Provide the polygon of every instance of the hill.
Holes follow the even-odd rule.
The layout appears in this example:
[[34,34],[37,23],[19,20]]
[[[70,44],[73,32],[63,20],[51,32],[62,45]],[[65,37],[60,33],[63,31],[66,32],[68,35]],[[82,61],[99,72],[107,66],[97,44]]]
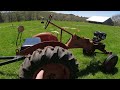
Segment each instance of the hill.
[[48,19],[47,18],[51,13],[53,15],[53,19],[55,20],[64,21],[82,21],[80,22],[86,21],[86,18],[88,17],[82,17],[76,16],[72,14],[65,14],[57,13],[49,11],[5,11],[7,12],[3,11],[5,12],[0,12],[0,22],[9,22],[20,21],[24,21],[37,20],[41,20],[42,17],[44,17],[44,19]]

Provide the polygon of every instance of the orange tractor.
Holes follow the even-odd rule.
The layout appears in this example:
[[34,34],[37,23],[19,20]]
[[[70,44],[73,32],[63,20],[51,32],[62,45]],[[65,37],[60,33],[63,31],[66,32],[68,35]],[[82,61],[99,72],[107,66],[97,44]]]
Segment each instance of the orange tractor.
[[[83,54],[88,56],[95,55],[95,50],[97,49],[101,51],[108,56],[102,64],[104,70],[109,72],[110,71],[114,68],[117,63],[118,59],[118,56],[114,54],[111,53],[113,52],[109,52],[105,50],[105,45],[99,41],[106,39],[106,34],[97,30],[94,34],[94,38],[91,40],[87,38],[83,37],[80,37],[67,31],[63,28],[62,28],[51,22],[52,16],[51,14],[45,25],[45,29],[47,28],[49,24],[50,24],[60,29],[61,30],[60,35],[60,40],[54,35],[52,33],[48,32],[38,33],[40,34],[35,35],[31,38],[27,38],[20,48],[19,47],[16,51],[16,56],[14,57],[0,57],[2,59],[11,59],[11,60],[4,62],[0,63],[0,66],[10,63],[20,60],[25,59],[20,68],[19,73],[19,77],[22,79],[35,79],[36,76],[40,70],[44,70],[45,72],[43,76],[44,79],[74,79],[78,77],[77,74],[79,70],[78,67],[77,61],[72,54],[68,49],[75,48],[83,48]],[[66,44],[63,44],[62,41],[62,32],[65,32],[71,35],[71,37]],[[23,31],[24,31],[24,27],[23,26],[19,26],[18,31],[19,32],[18,35],[17,40],[22,37],[21,36]],[[18,47],[18,41],[17,41],[16,44]],[[43,24],[43,21],[42,22]]]

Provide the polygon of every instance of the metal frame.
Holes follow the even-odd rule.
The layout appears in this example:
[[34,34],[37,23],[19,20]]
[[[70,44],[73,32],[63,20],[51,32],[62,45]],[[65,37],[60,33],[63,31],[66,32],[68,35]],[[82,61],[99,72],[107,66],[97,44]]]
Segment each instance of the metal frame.
[[22,60],[26,57],[22,56],[0,56],[0,60],[6,60],[4,62],[0,62],[0,66],[12,63],[18,61]]

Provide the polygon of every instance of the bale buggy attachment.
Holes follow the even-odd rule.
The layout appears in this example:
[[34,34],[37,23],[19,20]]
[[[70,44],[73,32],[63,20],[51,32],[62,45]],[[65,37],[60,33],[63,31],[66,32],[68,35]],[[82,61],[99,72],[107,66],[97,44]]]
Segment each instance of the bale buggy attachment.
[[110,52],[105,49],[105,44],[101,42],[102,40],[106,39],[107,34],[103,32],[99,31],[94,32],[94,36],[92,40],[89,39],[84,37],[79,37],[78,35],[74,34],[71,33],[67,31],[63,28],[62,28],[51,22],[52,15],[50,15],[49,18],[46,23],[45,28],[45,30],[48,26],[50,24],[60,29],[61,30],[60,37],[60,42],[62,42],[62,31],[63,31],[69,34],[70,36],[71,34],[71,37],[65,45],[66,45],[68,49],[75,48],[83,48],[83,54],[86,56],[91,56],[95,55],[95,50],[97,49],[101,51],[102,53],[107,55],[108,56],[104,61],[102,65],[105,71],[109,72],[112,71],[116,64],[117,64],[118,60],[118,56],[115,54],[112,53],[114,52]]

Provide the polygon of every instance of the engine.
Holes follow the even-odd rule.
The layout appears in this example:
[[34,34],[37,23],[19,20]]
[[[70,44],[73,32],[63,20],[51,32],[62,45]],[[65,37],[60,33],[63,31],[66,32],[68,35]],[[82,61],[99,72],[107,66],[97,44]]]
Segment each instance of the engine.
[[95,33],[94,31],[94,36],[92,40],[93,40],[93,43],[98,43],[102,40],[106,39],[107,34],[103,32],[97,31]]

